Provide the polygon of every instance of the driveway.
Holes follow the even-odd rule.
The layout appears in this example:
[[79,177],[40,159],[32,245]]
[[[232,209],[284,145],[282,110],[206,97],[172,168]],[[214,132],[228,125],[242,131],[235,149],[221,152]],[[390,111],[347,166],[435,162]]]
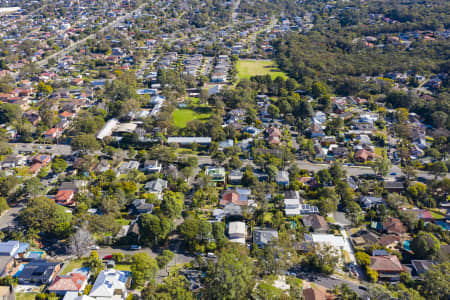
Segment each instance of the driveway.
[[360,285],[355,282],[347,280],[342,279],[335,276],[331,277],[321,274],[306,272],[297,272],[297,277],[304,280],[326,287],[328,289],[332,289],[336,286],[340,286],[344,284],[348,285],[350,289],[357,293],[361,298],[365,299],[368,295],[365,290],[359,288]]

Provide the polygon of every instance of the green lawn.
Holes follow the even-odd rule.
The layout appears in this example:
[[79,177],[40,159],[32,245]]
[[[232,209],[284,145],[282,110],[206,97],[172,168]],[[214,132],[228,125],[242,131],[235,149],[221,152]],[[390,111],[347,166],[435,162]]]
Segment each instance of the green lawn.
[[437,212],[431,211],[431,214],[434,219],[439,220],[443,219],[446,217],[442,214]]
[[185,128],[188,122],[192,121],[193,120],[202,120],[204,121],[210,118],[210,109],[207,107],[197,107],[195,108],[182,108],[176,109],[173,113],[173,117],[175,125],[180,128]]
[[237,70],[239,79],[248,79],[253,76],[262,75],[270,75],[272,79],[276,78],[278,75],[286,79],[288,78],[286,74],[280,70],[274,61],[268,60],[239,60],[236,65]]
[[14,298],[17,300],[34,300],[37,294],[38,293],[20,293],[20,292],[15,294],[16,297]]
[[62,275],[64,275],[74,270],[75,269],[81,268],[83,263],[85,259],[81,258],[83,259],[79,259],[71,260],[69,263],[65,264],[63,269],[61,272]]
[[120,218],[121,219],[116,219],[116,222],[120,224],[122,226],[129,225],[131,222],[131,220]]
[[114,269],[122,271],[130,271],[131,273],[131,266],[132,265],[128,264],[119,263],[115,265]]

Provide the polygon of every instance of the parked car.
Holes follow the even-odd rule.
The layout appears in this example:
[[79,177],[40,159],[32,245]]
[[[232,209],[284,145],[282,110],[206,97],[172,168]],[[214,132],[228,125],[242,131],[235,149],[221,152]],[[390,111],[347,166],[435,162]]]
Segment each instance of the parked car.
[[142,247],[138,245],[131,245],[130,248],[130,250],[140,250]]

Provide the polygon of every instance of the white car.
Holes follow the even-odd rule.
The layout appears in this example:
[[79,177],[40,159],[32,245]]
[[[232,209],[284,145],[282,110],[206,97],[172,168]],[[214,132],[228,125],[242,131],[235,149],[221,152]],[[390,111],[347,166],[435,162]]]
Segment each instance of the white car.
[[99,246],[95,245],[94,245],[90,247],[90,250],[98,250],[101,248]]

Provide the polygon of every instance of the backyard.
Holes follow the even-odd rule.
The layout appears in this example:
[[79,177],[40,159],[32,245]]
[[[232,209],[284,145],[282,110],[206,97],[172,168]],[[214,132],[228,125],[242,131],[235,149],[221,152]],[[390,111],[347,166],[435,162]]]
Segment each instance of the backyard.
[[279,69],[275,62],[271,60],[242,60],[242,59],[237,62],[236,67],[238,74],[238,79],[248,79],[253,76],[262,75],[270,75],[272,79],[274,79],[279,76],[283,77],[285,80],[287,77],[287,75]]
[[210,108],[206,106],[195,105],[191,105],[191,106],[176,109],[173,113],[173,118],[175,126],[179,127],[180,128],[185,128],[187,125],[187,123],[193,120],[197,120],[206,121],[210,116]]

